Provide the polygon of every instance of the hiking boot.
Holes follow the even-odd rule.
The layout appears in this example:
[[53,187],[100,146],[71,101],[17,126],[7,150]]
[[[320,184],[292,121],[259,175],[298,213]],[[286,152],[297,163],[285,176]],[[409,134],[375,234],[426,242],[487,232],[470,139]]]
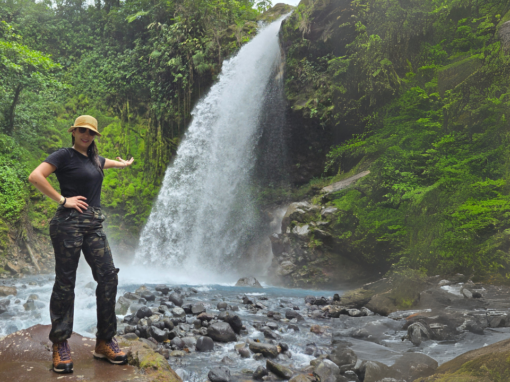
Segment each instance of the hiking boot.
[[53,371],[57,373],[73,373],[73,363],[71,357],[71,351],[67,340],[57,344],[53,343]]
[[122,351],[120,349],[116,340],[113,338],[109,341],[101,339],[97,339],[96,344],[95,350],[93,356],[97,359],[105,359],[114,364],[122,365],[127,363],[127,355]]

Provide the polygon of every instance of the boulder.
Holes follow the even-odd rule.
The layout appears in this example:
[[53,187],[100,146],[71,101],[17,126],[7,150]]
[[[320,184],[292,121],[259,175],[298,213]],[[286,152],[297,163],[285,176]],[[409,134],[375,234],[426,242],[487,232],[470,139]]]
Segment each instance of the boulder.
[[196,351],[202,352],[215,350],[214,349],[214,344],[213,340],[209,337],[205,336],[200,336],[202,337],[199,337],[196,343]]
[[408,327],[408,337],[412,343],[416,346],[420,345],[422,341],[430,339],[430,329],[426,323],[420,322],[415,322]]
[[297,225],[293,228],[291,232],[298,237],[298,239],[306,240],[311,232],[310,227],[308,224],[306,224],[302,226]]
[[178,318],[181,317],[185,317],[186,313],[185,313],[184,309],[181,308],[177,306],[171,310],[171,312],[173,316]]
[[140,296],[136,294],[129,292],[127,292],[122,296],[129,300],[136,301],[138,301],[140,298]]
[[191,308],[191,312],[193,315],[197,315],[206,311],[206,309],[203,303],[194,303]]
[[124,315],[127,313],[128,309],[131,304],[132,301],[128,299],[123,296],[120,296],[117,301],[116,305],[115,306],[115,314],[118,315]]
[[217,309],[219,310],[224,309],[222,310],[226,310],[228,305],[226,302],[219,302],[217,305]]
[[9,309],[7,308],[10,304],[10,300],[6,299],[2,300],[0,300],[0,314],[4,313]]
[[196,338],[191,336],[186,336],[188,337],[183,337],[182,340],[184,343],[184,347],[188,349],[194,349],[196,348],[197,340]]
[[150,291],[149,288],[144,285],[140,286],[135,292],[136,294],[141,295],[141,293]]
[[277,346],[275,345],[258,342],[256,342],[250,341],[249,345],[249,349],[254,353],[261,353],[264,357],[274,358],[278,357],[279,352]]
[[253,374],[253,379],[258,380],[262,380],[263,378],[264,377],[268,375],[268,373],[267,369],[262,366],[258,366],[254,373]]
[[374,291],[370,289],[359,288],[348,292],[342,295],[342,305],[348,308],[354,308],[359,309],[366,305],[371,299],[374,295]]
[[392,313],[398,311],[398,308],[396,304],[394,299],[390,296],[391,291],[383,293],[374,295],[366,305],[366,307],[375,313],[385,316],[387,316]]
[[502,25],[498,25],[498,36],[501,42],[501,47],[503,52],[508,53],[506,54],[510,53],[510,21],[505,21]]
[[240,334],[241,331],[243,326],[242,320],[240,318],[237,314],[233,315],[229,315],[226,317],[226,321],[232,328],[235,333]]
[[151,326],[150,328],[150,332],[151,336],[152,337],[159,343],[163,342],[167,340],[168,340],[168,332],[160,329],[155,326]]
[[[286,380],[290,379],[293,375],[294,374],[291,369],[280,364],[274,362],[268,359],[267,361],[266,359],[266,366],[267,370],[273,373],[278,377],[283,379]],[[322,382],[322,378],[320,381]],[[333,381],[331,382],[335,382],[337,381]]]
[[155,288],[155,290],[160,292],[164,295],[168,294],[170,290],[170,288],[168,286],[164,285],[157,285]]
[[338,377],[340,376],[340,368],[334,363],[330,359],[325,359],[318,364],[314,370],[314,375],[318,381],[323,382],[336,382]]
[[242,358],[250,358],[251,354],[250,350],[247,348],[238,348],[237,351],[241,357]]
[[0,286],[0,296],[6,296],[13,295],[17,295],[17,291],[16,287],[2,286]]
[[350,349],[345,348],[343,345],[338,345],[327,358],[337,365],[343,373],[344,371],[354,369],[358,359],[356,354]]
[[150,291],[146,291],[141,293],[141,298],[143,298],[147,301],[155,301],[156,296],[151,292]]
[[292,221],[296,221],[301,223],[308,219],[313,218],[314,215],[321,210],[320,206],[312,204],[306,201],[304,201],[290,204],[282,220],[281,229],[284,234]]
[[432,375],[438,367],[438,362],[432,358],[422,353],[410,353],[406,352],[399,358],[395,362],[390,368],[396,373],[410,378],[413,381],[419,378],[424,378]]
[[23,304],[24,307],[26,311],[36,310],[36,306],[34,300],[30,299],[28,299],[25,304]]
[[286,310],[285,315],[286,318],[290,320],[295,318],[298,321],[303,321],[304,319],[297,311],[291,310]]
[[380,382],[386,378],[387,378],[391,381],[392,378],[398,379],[399,375],[393,370],[391,368],[380,362],[374,361],[367,361],[361,366],[360,371],[364,377],[363,382]]
[[228,342],[235,341],[237,338],[235,333],[232,328],[228,323],[222,322],[216,322],[218,323],[211,324],[208,328],[207,332],[209,337],[211,337],[214,341],[221,342]]
[[250,276],[248,277],[243,277],[239,279],[235,285],[235,286],[242,287],[262,288],[261,284],[258,281],[255,277]]
[[208,377],[211,382],[230,382],[231,378],[230,371],[227,367],[223,366],[219,366],[210,370],[208,374]]
[[143,306],[136,312],[136,316],[141,319],[144,318],[149,317],[153,315],[153,313],[151,309],[145,306]]
[[168,298],[169,300],[170,301],[177,306],[182,306],[183,302],[183,298],[181,294],[179,293],[174,292],[170,294]]
[[171,346],[175,347],[179,349],[183,349],[185,346],[185,344],[183,340],[179,337],[174,337],[170,342]]

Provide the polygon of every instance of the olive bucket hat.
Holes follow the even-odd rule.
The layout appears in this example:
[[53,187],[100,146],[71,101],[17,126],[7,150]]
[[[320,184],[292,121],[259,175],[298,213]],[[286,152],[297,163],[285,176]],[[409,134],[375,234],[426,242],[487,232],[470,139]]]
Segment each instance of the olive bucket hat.
[[70,132],[76,128],[80,127],[87,128],[93,131],[99,136],[101,136],[101,135],[98,130],[98,125],[97,121],[94,117],[87,115],[82,115],[75,119],[74,125],[69,128],[67,132]]

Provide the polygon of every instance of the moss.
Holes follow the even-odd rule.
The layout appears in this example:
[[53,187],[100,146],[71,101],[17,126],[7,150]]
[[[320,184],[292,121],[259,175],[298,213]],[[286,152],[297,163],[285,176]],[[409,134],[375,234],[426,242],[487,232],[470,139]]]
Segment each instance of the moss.
[[445,67],[438,71],[438,89],[443,96],[445,92],[454,88],[461,83],[482,66],[483,62],[480,55],[475,55],[462,59],[461,61],[455,62]]

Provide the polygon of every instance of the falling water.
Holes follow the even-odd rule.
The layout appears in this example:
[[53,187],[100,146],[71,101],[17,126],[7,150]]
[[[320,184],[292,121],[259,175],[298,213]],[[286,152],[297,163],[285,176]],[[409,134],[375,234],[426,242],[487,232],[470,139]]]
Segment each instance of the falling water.
[[253,237],[259,217],[254,202],[252,176],[254,164],[256,160],[255,149],[261,134],[262,109],[266,98],[271,91],[270,80],[278,71],[281,63],[278,33],[282,18],[261,30],[258,35],[242,48],[236,56],[224,62],[219,80],[193,110],[193,120],[178,150],[174,161],[166,171],[162,187],[147,223],[142,232],[136,259],[147,265],[171,266],[172,272],[182,275],[219,274],[230,271],[234,262],[242,253],[241,245]]

